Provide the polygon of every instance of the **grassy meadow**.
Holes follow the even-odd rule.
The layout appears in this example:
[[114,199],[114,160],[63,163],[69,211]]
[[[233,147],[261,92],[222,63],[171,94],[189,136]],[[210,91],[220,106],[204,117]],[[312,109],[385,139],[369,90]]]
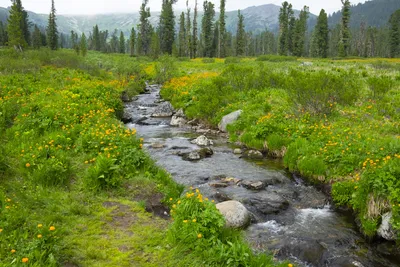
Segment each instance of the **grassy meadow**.
[[[44,49],[39,51],[27,51],[21,54],[8,50],[0,50],[0,256],[0,266],[259,266],[288,266],[289,263],[276,262],[271,255],[255,254],[244,241],[240,232],[225,229],[222,215],[216,210],[214,202],[203,198],[201,192],[193,190],[182,196],[183,187],[175,183],[168,173],[158,167],[142,149],[143,139],[137,136],[135,130],[129,130],[119,121],[123,113],[122,92],[133,96],[143,91],[146,81],[165,82],[174,76],[182,78],[185,73],[176,67],[183,68],[192,64],[201,82],[212,77],[202,74],[204,63],[176,62],[168,57],[156,63],[147,58],[132,58],[120,55],[108,55],[92,52],[85,58],[76,56],[73,51],[65,50],[54,52]],[[162,219],[147,211],[150,203],[161,202],[171,209],[172,220]],[[225,65],[218,64],[210,65],[210,71],[220,72]]]
[[[400,60],[375,59],[313,60],[274,56],[264,56],[257,58],[198,59],[162,57],[158,60],[90,52],[85,59],[68,50],[53,52],[44,49],[17,54],[8,50],[0,51],[0,266],[293,266],[287,262],[276,262],[271,255],[255,254],[244,241],[240,232],[225,229],[223,219],[212,200],[204,199],[200,191],[191,189],[182,195],[184,189],[173,181],[169,174],[158,167],[142,149],[143,140],[119,121],[123,113],[122,92],[134,96],[143,91],[146,81],[163,83],[162,96],[171,101],[175,108],[183,108],[188,118],[197,118],[211,127],[216,127],[223,116],[239,109],[244,110],[240,119],[229,127],[230,140],[261,151],[271,157],[283,158],[286,167],[313,182],[331,184],[333,201],[338,205],[353,209],[366,236],[373,237],[384,213],[391,211],[393,228],[400,230]],[[154,198],[170,208],[172,220],[162,219],[145,210]]]

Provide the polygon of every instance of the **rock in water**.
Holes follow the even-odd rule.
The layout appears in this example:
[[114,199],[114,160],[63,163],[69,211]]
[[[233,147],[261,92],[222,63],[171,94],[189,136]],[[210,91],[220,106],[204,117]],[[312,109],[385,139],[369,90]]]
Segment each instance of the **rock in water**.
[[221,213],[224,217],[226,221],[226,226],[232,228],[244,228],[248,226],[250,222],[250,214],[248,210],[244,207],[244,205],[237,201],[231,200],[232,201],[227,201],[220,203],[216,205],[217,208]]
[[382,222],[377,232],[378,235],[383,238],[387,240],[392,241],[396,240],[396,235],[391,225],[392,212],[388,212],[390,213],[385,213],[382,217]]
[[242,110],[238,110],[223,117],[221,121],[218,126],[219,130],[223,132],[227,132],[227,127],[228,125],[233,123],[238,120],[242,112]]
[[248,189],[257,191],[265,189],[265,187],[268,185],[260,181],[242,181],[241,184],[244,187]]
[[191,141],[192,144],[196,144],[200,146],[206,146],[213,145],[213,144],[212,140],[209,140],[206,136],[202,135],[203,136],[200,136],[194,140]]
[[151,116],[154,117],[170,117],[173,115],[174,111],[174,110],[170,102],[165,102],[163,103],[162,103],[158,106],[157,107]]
[[263,154],[259,151],[255,150],[249,150],[244,153],[244,156],[251,159],[262,159],[264,158]]
[[184,118],[176,116],[175,114],[171,119],[170,126],[181,126],[185,125],[187,121]]
[[237,155],[242,154],[242,150],[240,148],[236,148],[236,150],[235,148],[233,153]]

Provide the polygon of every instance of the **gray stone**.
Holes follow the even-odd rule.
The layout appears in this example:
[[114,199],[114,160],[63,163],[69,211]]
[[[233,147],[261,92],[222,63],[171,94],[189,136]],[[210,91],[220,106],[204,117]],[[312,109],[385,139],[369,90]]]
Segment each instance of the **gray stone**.
[[209,183],[209,186],[216,188],[224,188],[229,186],[229,185],[228,183],[220,182],[212,182],[214,183]]
[[396,234],[391,224],[392,214],[392,212],[387,212],[389,213],[385,213],[382,217],[382,222],[380,226],[377,231],[378,236],[390,241],[395,241],[396,239]]
[[219,130],[223,132],[227,132],[227,127],[228,125],[233,123],[237,121],[240,116],[242,112],[242,110],[238,110],[238,111],[233,112],[223,117],[218,126]]
[[205,146],[214,145],[212,144],[214,143],[205,136],[203,135],[191,141],[192,144],[196,144],[200,146]]
[[174,110],[170,102],[166,102],[162,103],[158,106],[157,106],[155,110],[151,116],[154,117],[170,117],[173,115],[174,111]]
[[244,200],[243,201],[244,204],[252,207],[257,212],[259,212],[265,215],[271,214],[275,214],[288,208],[289,204],[284,198],[277,194],[271,193],[267,193],[269,194],[255,195],[250,197]]
[[183,160],[191,161],[195,161],[200,160],[204,158],[209,157],[214,153],[212,149],[208,148],[201,148],[203,149],[193,151],[188,153],[184,153],[178,152],[177,154],[183,158]]
[[187,157],[188,160],[193,161],[200,160],[201,158],[200,154],[196,151],[192,151],[194,152],[190,152]]
[[185,115],[183,109],[179,109],[174,115],[178,117],[185,118],[187,117]]
[[179,117],[175,115],[171,118],[170,126],[179,126],[177,127],[185,125],[187,121],[183,117]]
[[220,203],[216,205],[217,208],[224,217],[226,222],[226,226],[232,228],[244,228],[248,226],[250,222],[251,217],[249,212],[244,205],[237,201],[231,200],[232,201],[227,201]]
[[159,143],[154,143],[150,146],[154,149],[161,149],[165,147],[167,145]]
[[242,181],[241,184],[244,187],[251,190],[256,190],[256,191],[260,190],[265,189],[266,185],[266,184],[260,181]]
[[133,121],[133,117],[132,116],[128,111],[124,111],[124,113],[121,119],[123,123],[131,123]]
[[263,154],[259,151],[255,150],[249,150],[244,153],[244,155],[246,158],[255,159],[262,159],[264,158]]
[[236,150],[235,148],[233,153],[237,155],[240,154],[242,154],[242,150],[240,148],[236,148]]

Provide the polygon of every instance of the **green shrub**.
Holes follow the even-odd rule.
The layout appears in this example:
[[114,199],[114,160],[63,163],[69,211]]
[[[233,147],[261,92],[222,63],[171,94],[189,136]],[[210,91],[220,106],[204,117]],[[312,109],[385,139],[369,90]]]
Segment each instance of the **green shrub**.
[[279,62],[284,62],[297,61],[297,58],[295,57],[289,56],[271,55],[262,55],[258,57],[257,57],[256,61],[262,61]]
[[241,62],[241,58],[237,57],[227,57],[224,62],[226,64],[237,64]]
[[352,195],[354,192],[354,188],[355,186],[354,181],[345,181],[343,182],[338,182],[333,184],[332,189],[332,196],[335,203],[341,206],[350,206]]
[[313,177],[315,176],[322,177],[326,175],[327,167],[325,163],[320,157],[316,156],[305,156],[299,160],[298,163],[298,168],[301,174],[304,175],[308,177]]
[[155,77],[155,81],[160,84],[162,84],[168,81],[176,75],[177,71],[176,63],[174,58],[168,55],[160,57],[156,65],[155,66],[155,70],[156,74]]
[[392,89],[394,85],[394,81],[391,77],[387,76],[382,76],[378,77],[374,76],[376,77],[371,77],[367,79],[368,86],[372,93],[372,97],[375,99],[382,99],[385,95],[388,92]]
[[213,63],[215,63],[215,58],[203,58],[202,61],[202,63],[208,64]]

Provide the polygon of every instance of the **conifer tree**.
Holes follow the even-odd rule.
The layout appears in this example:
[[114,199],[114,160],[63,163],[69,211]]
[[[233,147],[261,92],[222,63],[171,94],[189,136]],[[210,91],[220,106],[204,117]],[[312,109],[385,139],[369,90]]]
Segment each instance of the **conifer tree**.
[[202,39],[203,53],[203,57],[212,57],[213,32],[213,21],[215,14],[214,5],[213,3],[206,0],[203,4],[203,8],[204,12],[202,20]]
[[132,27],[129,43],[130,49],[130,56],[133,57],[135,53],[135,51],[136,33],[134,27]]
[[29,22],[28,17],[29,17],[27,12],[22,5],[22,4],[21,0],[15,0],[15,2],[19,11],[22,13],[22,17],[21,24],[20,26],[25,40],[28,45],[31,43],[31,38],[29,28],[31,25]]
[[47,39],[48,47],[52,50],[57,50],[58,46],[58,33],[56,21],[56,11],[54,3],[54,0],[52,0],[52,4],[51,11],[49,15],[47,30]]
[[175,39],[175,16],[174,14],[172,5],[176,3],[177,0],[163,0],[162,9],[160,17],[159,27],[160,35],[160,43],[161,51],[162,53],[166,53],[171,55],[172,53],[173,44]]
[[325,58],[328,56],[328,51],[329,33],[328,22],[328,18],[327,14],[324,9],[322,9],[318,17],[316,26],[315,27],[313,39],[313,47],[312,55],[315,56]]
[[396,10],[391,16],[389,22],[390,26],[390,30],[389,34],[390,38],[389,42],[390,48],[390,57],[394,58],[400,55],[400,10]]
[[37,25],[35,25],[34,30],[32,36],[32,47],[35,49],[40,49],[40,48],[42,45],[41,31]]
[[118,53],[119,51],[119,39],[117,35],[117,31],[116,28],[111,36],[110,45],[111,51],[109,52],[114,53]]
[[150,9],[151,8],[147,7],[148,1],[148,0],[143,0],[140,10],[140,14],[139,35],[139,53],[142,55],[149,55],[153,29],[149,21],[150,16],[151,16]]
[[93,39],[94,45],[93,47],[95,51],[101,51],[101,41],[100,34],[99,30],[98,25],[95,25],[93,28]]
[[341,0],[342,4],[343,4],[342,11],[342,15],[341,28],[339,44],[339,56],[341,57],[345,57],[348,55],[350,39],[350,31],[349,27],[350,19],[350,6],[351,8],[350,0]]
[[78,43],[78,37],[77,33],[76,33],[73,31],[71,31],[71,36],[70,34],[71,41],[71,45],[73,49],[74,49],[78,56],[80,53],[80,45]]
[[0,21],[0,46],[2,46],[6,45],[7,41],[7,35],[5,27],[2,21]]
[[295,26],[293,45],[293,55],[300,57],[304,55],[305,47],[305,42],[307,27],[307,22],[309,11],[309,9],[306,5],[300,13],[299,19],[296,20]]
[[190,15],[191,9],[190,11],[188,0],[186,2],[187,9],[186,16],[186,23],[185,27],[186,33],[185,32],[186,37],[186,41],[185,48],[186,48],[185,55],[191,57],[191,38],[192,40],[191,31],[191,19]]
[[291,11],[291,6],[286,0],[282,5],[279,15],[279,45],[278,43],[279,50],[279,54],[282,55],[287,55],[289,50],[289,23],[292,18],[290,15]]
[[244,18],[243,14],[240,13],[240,9],[238,12],[238,22],[236,38],[236,54],[237,56],[241,56],[245,55],[245,45],[246,33],[244,27]]
[[150,54],[153,59],[158,59],[158,58],[160,55],[161,51],[160,44],[159,33],[155,31],[153,32],[152,33],[151,43],[150,50]]
[[180,17],[179,30],[179,35],[178,52],[178,56],[180,57],[184,57],[186,52],[186,35],[185,14],[186,13],[182,12]]
[[125,52],[125,37],[123,32],[121,30],[120,34],[119,43],[119,53],[124,54]]
[[193,33],[191,43],[191,56],[192,58],[196,58],[197,56],[198,36],[198,31],[197,18],[198,14],[197,5],[197,0],[195,0],[195,5],[193,23]]
[[9,12],[7,31],[8,33],[8,44],[10,47],[14,47],[16,49],[21,50],[28,45],[28,44],[25,39],[22,26],[24,18],[23,12],[18,4],[17,0],[13,0],[11,8]]
[[88,54],[87,53],[88,48],[87,39],[84,33],[83,32],[81,37],[80,44],[80,50],[83,57],[84,57]]
[[225,8],[226,0],[221,0],[220,3],[220,8],[219,25],[219,29],[218,48],[218,57],[223,58],[227,57],[226,56],[226,21]]

